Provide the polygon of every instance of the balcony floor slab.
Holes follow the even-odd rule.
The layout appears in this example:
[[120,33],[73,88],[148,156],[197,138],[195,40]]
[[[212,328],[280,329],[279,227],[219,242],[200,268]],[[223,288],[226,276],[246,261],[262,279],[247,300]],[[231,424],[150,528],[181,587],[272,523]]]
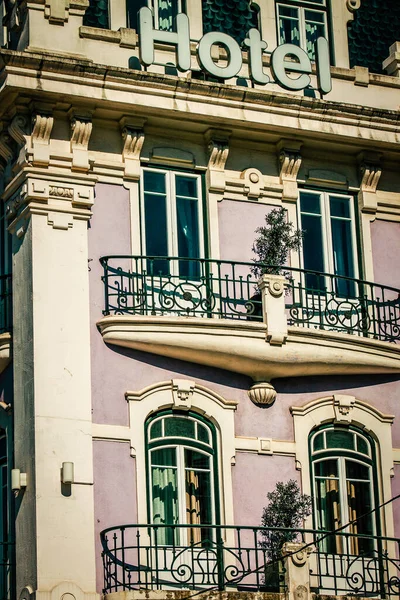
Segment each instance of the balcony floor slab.
[[255,381],[269,381],[276,378],[322,375],[343,375],[400,373],[400,345],[358,336],[330,331],[295,327],[289,327],[287,341],[281,346],[271,345],[266,339],[266,324],[230,320],[160,316],[141,316],[119,315],[104,317],[97,325],[106,343],[116,345],[231,371],[249,376]]

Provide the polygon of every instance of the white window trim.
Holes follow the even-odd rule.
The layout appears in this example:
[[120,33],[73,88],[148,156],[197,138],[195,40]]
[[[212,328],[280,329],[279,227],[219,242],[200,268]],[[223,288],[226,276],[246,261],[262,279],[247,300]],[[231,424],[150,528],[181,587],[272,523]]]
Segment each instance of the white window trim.
[[[352,256],[354,272],[354,278],[357,279],[359,275],[357,248],[357,234],[355,220],[354,198],[350,195],[337,192],[303,188],[299,190],[299,196],[297,204],[297,209],[298,215],[297,217],[300,229],[302,229],[302,219],[300,201],[300,196],[302,192],[315,195],[320,197],[323,245],[324,273],[335,275],[332,237],[330,208],[329,201],[329,196],[334,196],[348,199],[350,208],[351,235],[352,243]],[[302,250],[300,256],[301,268],[304,269],[304,258]]]
[[[394,416],[385,414],[369,404],[350,396],[338,394],[314,400],[301,407],[291,407],[294,423],[295,447],[297,464],[301,470],[302,488],[304,493],[312,495],[311,480],[312,482],[309,449],[309,436],[312,431],[321,425],[328,423],[333,423],[343,425],[352,425],[370,434],[375,443],[376,453],[376,470],[379,498],[381,504],[390,500],[392,496],[391,479],[393,468],[392,427]],[[394,537],[393,505],[389,502],[380,512],[381,518],[382,536]],[[308,517],[307,527],[312,527],[312,517]]]
[[155,172],[165,174],[166,180],[167,228],[168,256],[173,257],[179,257],[177,233],[177,216],[176,203],[175,176],[180,175],[195,179],[197,183],[197,212],[198,224],[199,246],[199,259],[205,258],[205,249],[203,212],[202,178],[201,174],[171,169],[144,166],[141,169],[140,192],[141,214],[142,246],[142,255],[147,256],[146,241],[145,214],[144,183],[144,172]]
[[276,27],[277,41],[278,45],[281,44],[280,38],[279,13],[279,6],[281,6],[298,9],[299,19],[300,46],[307,54],[307,43],[305,21],[305,10],[313,10],[324,14],[324,20],[325,36],[329,43],[328,20],[328,8],[325,0],[325,4],[323,6],[310,3],[305,6],[306,2],[300,4],[288,3],[284,1],[276,2]]
[[[216,393],[192,381],[175,379],[174,380],[155,384],[137,392],[130,391],[126,393],[126,398],[129,404],[129,431],[132,456],[136,457],[137,499],[138,524],[146,524],[148,520],[148,507],[151,499],[147,497],[147,479],[145,453],[146,442],[145,435],[145,423],[151,415],[161,410],[169,408],[183,410],[191,410],[202,415],[214,424],[217,436],[217,451],[219,471],[218,475],[220,494],[220,514],[221,524],[234,525],[232,474],[232,464],[235,454],[234,412],[238,403],[234,401],[228,401]],[[226,537],[233,534],[233,530],[227,530]]]

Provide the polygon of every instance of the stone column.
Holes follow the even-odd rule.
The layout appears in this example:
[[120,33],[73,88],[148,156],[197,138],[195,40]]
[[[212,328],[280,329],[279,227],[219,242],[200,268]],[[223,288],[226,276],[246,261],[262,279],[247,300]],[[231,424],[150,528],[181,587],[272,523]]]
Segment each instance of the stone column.
[[[91,422],[91,391],[87,222],[91,215],[94,179],[86,174],[67,174],[54,178],[50,172],[38,169],[20,175],[20,188],[6,192],[7,209],[13,241],[13,307],[14,315],[13,344],[15,437],[15,467],[27,474],[27,488],[17,498],[16,527],[17,597],[53,600],[64,598],[80,600],[96,598],[95,575],[93,477]],[[76,484],[62,485],[60,473],[63,462],[74,462]]]

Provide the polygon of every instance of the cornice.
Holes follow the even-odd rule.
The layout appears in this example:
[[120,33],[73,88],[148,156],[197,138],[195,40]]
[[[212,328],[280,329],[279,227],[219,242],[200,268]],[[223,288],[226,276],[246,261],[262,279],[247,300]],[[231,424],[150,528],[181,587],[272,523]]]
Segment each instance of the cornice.
[[[133,101],[132,94],[135,94],[135,110],[139,116],[150,115],[153,108],[160,116],[163,111],[176,110],[176,101],[182,101],[182,113],[192,101],[191,119],[219,122],[223,116],[210,116],[210,109],[213,105],[223,109],[224,124],[229,127],[236,122],[244,129],[247,125],[243,117],[243,110],[251,111],[250,117],[258,111],[264,115],[272,115],[270,120],[255,116],[254,120],[259,128],[269,130],[275,122],[275,128],[302,129],[302,133],[309,135],[321,133],[325,136],[360,139],[364,143],[381,141],[387,144],[398,144],[400,133],[400,112],[295,95],[263,89],[252,89],[224,84],[212,83],[172,76],[101,65],[75,58],[45,55],[37,53],[2,50],[0,54],[0,77],[3,87],[13,94],[20,88],[27,95],[55,102],[61,94],[65,102],[76,102],[77,96],[84,98],[87,106],[98,107],[100,101],[103,108],[120,106],[124,112]],[[38,77],[43,83],[39,92],[37,86]],[[7,110],[7,101],[2,101],[3,110]],[[284,117],[288,117],[287,124],[281,122]],[[299,126],[298,119],[304,119],[304,123]],[[17,76],[24,76],[20,84]],[[67,84],[69,92],[61,88]],[[162,96],[164,103],[158,102]],[[226,108],[233,109],[231,114]]]

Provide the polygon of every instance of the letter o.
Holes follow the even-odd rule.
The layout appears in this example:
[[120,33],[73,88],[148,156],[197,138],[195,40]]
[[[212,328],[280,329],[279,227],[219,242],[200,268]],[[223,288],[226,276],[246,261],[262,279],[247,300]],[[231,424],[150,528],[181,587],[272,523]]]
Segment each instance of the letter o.
[[[213,76],[223,79],[228,79],[237,75],[242,67],[242,52],[237,42],[232,37],[227,34],[218,32],[209,32],[203,36],[198,45],[197,51],[200,64],[203,69]],[[229,61],[227,65],[222,67],[216,65],[211,55],[212,46],[218,43],[224,45],[228,51]]]

